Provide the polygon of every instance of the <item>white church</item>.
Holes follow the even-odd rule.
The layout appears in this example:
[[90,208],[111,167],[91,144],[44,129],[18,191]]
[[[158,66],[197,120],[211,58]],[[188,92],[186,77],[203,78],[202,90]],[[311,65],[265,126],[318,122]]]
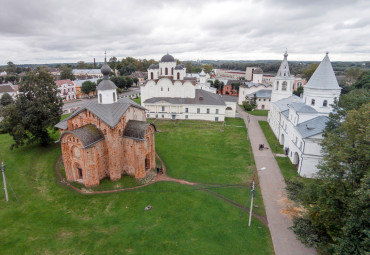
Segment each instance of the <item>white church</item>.
[[294,77],[290,75],[289,67],[287,59],[288,55],[286,51],[284,57],[272,87],[270,110],[268,116],[268,121],[272,130],[279,141],[284,147],[284,151],[293,164],[297,165],[299,175],[306,177],[313,177],[318,170],[317,166],[322,158],[321,147],[320,143],[323,139],[323,134],[329,114],[333,110],[331,106],[335,99],[339,99],[341,91],[333,70],[330,60],[327,53],[322,61],[304,88],[303,99],[292,94],[293,90]]
[[225,117],[235,117],[236,107],[236,101],[229,97],[216,94],[216,89],[211,87],[206,80],[206,75],[203,70],[199,76],[199,82],[191,77],[186,77],[186,67],[182,64],[178,65],[173,56],[166,54],[161,59],[158,66],[153,64],[148,68],[148,80],[140,87],[141,91],[141,98],[142,104],[147,110],[147,118],[174,119],[188,119],[197,120],[220,121],[224,121]]

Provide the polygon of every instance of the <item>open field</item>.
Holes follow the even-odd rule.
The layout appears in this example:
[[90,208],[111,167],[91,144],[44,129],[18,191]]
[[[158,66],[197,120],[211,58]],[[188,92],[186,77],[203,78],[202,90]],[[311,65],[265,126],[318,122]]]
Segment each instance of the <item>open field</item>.
[[[54,165],[61,152],[59,144],[53,144],[46,148],[34,144],[12,151],[8,149],[12,142],[11,137],[6,134],[0,136],[0,153],[7,166],[7,177],[19,199],[21,204],[17,204],[10,190],[10,203],[5,203],[3,192],[0,192],[0,254],[7,254],[235,254],[273,254],[272,242],[268,228],[253,217],[252,226],[248,228],[248,215],[232,205],[197,188],[168,182],[160,182],[138,190],[100,195],[81,195],[57,183]],[[158,128],[165,131],[156,135],[156,143],[158,150],[168,169],[168,175],[200,182],[223,184],[248,183],[253,175],[251,166],[252,162],[248,160],[248,145],[245,139],[246,133],[245,128],[225,127],[202,128],[198,125],[184,125],[176,122],[177,127],[165,122],[156,122]],[[211,190],[240,203],[245,203],[249,198],[249,188],[224,187]],[[256,210],[259,214],[264,215],[262,200],[257,194],[256,203],[261,205]],[[144,212],[144,207],[149,204],[153,206],[152,210]],[[230,120],[228,124],[239,125],[238,120]],[[175,155],[173,149],[179,150]],[[213,162],[215,158],[219,167]],[[53,138],[58,139],[56,132]]]
[[268,116],[268,110],[255,110],[251,111],[246,111],[250,114],[256,116]]

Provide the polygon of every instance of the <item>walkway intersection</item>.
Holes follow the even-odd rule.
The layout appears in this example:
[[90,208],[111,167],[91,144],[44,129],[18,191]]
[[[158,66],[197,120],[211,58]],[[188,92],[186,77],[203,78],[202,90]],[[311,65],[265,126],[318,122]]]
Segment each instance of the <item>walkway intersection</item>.
[[266,120],[266,117],[260,117],[247,114],[243,109],[237,106],[237,110],[241,116],[243,118],[248,129],[248,134],[251,144],[258,173],[261,190],[265,207],[269,227],[272,238],[274,249],[276,255],[304,255],[317,254],[315,249],[305,247],[300,241],[296,239],[295,234],[289,228],[292,224],[290,217],[282,212],[284,209],[288,208],[288,204],[286,202],[286,195],[285,191],[286,185],[278,165],[270,149],[268,150],[259,150],[259,144],[268,144],[263,132],[258,123],[258,120]]

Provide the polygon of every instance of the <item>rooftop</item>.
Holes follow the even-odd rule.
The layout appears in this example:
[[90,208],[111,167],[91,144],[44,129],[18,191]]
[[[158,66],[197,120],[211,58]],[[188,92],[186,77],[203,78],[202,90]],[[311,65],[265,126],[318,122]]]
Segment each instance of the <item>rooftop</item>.
[[312,119],[301,123],[296,126],[296,128],[298,131],[302,136],[304,138],[310,137],[318,134],[323,133],[326,127],[326,124],[329,119],[328,117],[324,116],[319,116]]

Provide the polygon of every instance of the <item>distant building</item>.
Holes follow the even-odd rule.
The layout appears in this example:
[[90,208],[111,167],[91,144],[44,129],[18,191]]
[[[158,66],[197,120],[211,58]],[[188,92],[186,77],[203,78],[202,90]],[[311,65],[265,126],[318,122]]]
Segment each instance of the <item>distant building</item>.
[[5,84],[0,84],[0,98],[6,93],[7,93],[14,98],[15,98],[17,94],[18,96],[18,86],[16,85],[11,84],[13,83],[9,83]]
[[75,83],[70,80],[71,79],[68,79],[64,80],[59,80],[55,81],[55,82],[58,87],[58,96],[62,98],[64,102],[67,101],[73,100],[77,98],[76,96],[76,92]]
[[293,90],[295,91],[300,87],[304,87],[306,84],[308,82],[299,75],[296,75],[295,78],[293,86]]
[[138,83],[140,83],[144,82],[148,75],[148,74],[149,73],[140,71],[136,71],[129,76],[132,78],[136,78],[138,79]]
[[313,177],[318,170],[317,166],[322,158],[321,146],[320,144],[323,139],[323,134],[328,118],[329,113],[333,110],[331,106],[335,99],[339,99],[341,90],[335,76],[328,54],[324,58],[304,88],[303,98],[292,95],[293,87],[294,77],[290,76],[289,67],[287,59],[288,54],[285,52],[283,61],[278,72],[273,88],[272,93],[270,110],[268,116],[268,122],[273,132],[278,139],[279,143],[283,145],[285,153],[289,158],[293,164],[296,164],[299,175],[307,177]]
[[1,72],[0,71],[0,76],[4,77],[7,76],[7,72],[5,71]]
[[95,90],[94,92],[90,92],[89,95],[83,93],[82,90],[82,84],[87,81],[90,81],[96,84],[98,83],[99,78],[94,78],[90,79],[82,80],[77,80],[73,81],[75,85],[76,93],[76,98],[78,99],[82,98],[89,97],[97,95],[97,91]]
[[145,84],[141,86],[141,91],[142,105],[148,109],[147,118],[180,119],[206,120],[213,121],[224,121],[225,117],[235,117],[236,103],[232,101],[227,97],[223,98],[222,96],[215,93],[215,89],[211,87],[207,80],[207,75],[202,71],[199,75],[199,82],[197,82],[197,77],[186,77],[186,69],[183,64],[177,65],[173,56],[167,54],[162,57],[158,65],[151,65],[148,70],[148,80]]
[[238,90],[235,85],[232,84],[239,83],[240,85],[241,81],[239,80],[228,80],[226,84],[224,86],[221,94],[223,95],[238,96]]
[[103,76],[100,71],[100,69],[73,69],[72,72],[76,79],[80,79],[80,80],[96,78],[102,78]]
[[230,79],[234,80],[238,80],[245,77],[245,71],[240,70],[236,70],[220,69],[214,69],[215,71],[215,75],[221,77]]

